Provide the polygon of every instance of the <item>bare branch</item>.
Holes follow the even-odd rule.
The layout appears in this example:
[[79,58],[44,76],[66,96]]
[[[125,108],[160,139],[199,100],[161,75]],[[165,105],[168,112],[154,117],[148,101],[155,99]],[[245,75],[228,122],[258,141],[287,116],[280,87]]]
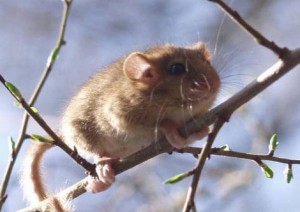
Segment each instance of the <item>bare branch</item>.
[[288,50],[287,48],[283,48],[279,47],[276,43],[265,38],[261,33],[256,30],[251,26],[240,16],[238,12],[231,9],[226,3],[221,0],[207,0],[213,2],[219,5],[222,9],[227,15],[247,32],[251,35],[253,36],[257,43],[269,49],[279,56],[279,58],[281,58],[285,55]]
[[184,211],[189,211],[195,209],[194,200],[197,189],[197,188],[202,171],[205,164],[206,159],[209,157],[211,148],[214,141],[219,131],[222,127],[225,121],[222,119],[218,119],[214,125],[212,132],[208,135],[208,138],[203,149],[204,150],[200,152],[196,166],[191,186],[189,188],[185,204],[183,210]]

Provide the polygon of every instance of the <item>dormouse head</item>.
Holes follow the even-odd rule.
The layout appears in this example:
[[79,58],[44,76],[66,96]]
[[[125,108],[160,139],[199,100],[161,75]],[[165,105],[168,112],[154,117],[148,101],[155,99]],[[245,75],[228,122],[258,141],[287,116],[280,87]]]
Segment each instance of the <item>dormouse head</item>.
[[176,47],[172,45],[166,45],[153,48],[143,52],[135,52],[130,54],[125,60],[123,64],[123,71],[128,80],[138,89],[146,94],[150,95],[154,99],[170,106],[181,106],[184,104],[201,104],[206,111],[212,104],[220,87],[220,80],[219,76],[210,63],[210,55],[207,49],[203,43],[199,42],[191,46],[185,47]]

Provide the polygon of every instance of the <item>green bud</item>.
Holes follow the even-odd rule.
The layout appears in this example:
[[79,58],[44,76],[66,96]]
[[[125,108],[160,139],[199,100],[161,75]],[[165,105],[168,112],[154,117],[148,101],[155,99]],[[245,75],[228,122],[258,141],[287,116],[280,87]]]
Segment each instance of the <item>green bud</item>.
[[22,98],[21,92],[20,92],[18,88],[17,88],[11,83],[6,81],[5,84],[5,85],[14,96],[19,100]]
[[34,140],[37,141],[44,143],[53,143],[53,141],[52,140],[42,136],[35,134],[33,134],[29,136]]
[[274,174],[273,170],[268,166],[264,163],[263,163],[261,164],[260,165],[261,169],[267,178],[273,178]]
[[36,114],[38,114],[39,113],[37,108],[36,108],[32,106],[33,107],[30,107],[32,111]]
[[183,174],[179,174],[170,178],[163,182],[165,184],[174,184],[184,179],[189,176],[191,175],[188,173],[181,173]]
[[55,48],[51,53],[48,58],[47,61],[47,67],[49,67],[57,58],[59,54],[60,49],[59,48]]
[[286,181],[288,182],[286,183],[290,183],[293,177],[293,174],[292,167],[288,165],[285,169],[283,173],[284,173]]
[[273,151],[273,153],[276,149],[278,145],[279,144],[277,135],[275,133],[271,138],[269,144],[269,152]]

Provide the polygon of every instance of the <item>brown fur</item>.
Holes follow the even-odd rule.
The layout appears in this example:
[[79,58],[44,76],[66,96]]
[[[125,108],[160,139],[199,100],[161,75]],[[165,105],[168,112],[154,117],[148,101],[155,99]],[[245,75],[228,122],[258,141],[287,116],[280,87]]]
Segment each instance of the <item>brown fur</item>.
[[[163,136],[161,132],[156,130],[164,119],[170,120],[180,126],[194,116],[205,113],[211,106],[219,89],[220,81],[219,76],[210,64],[210,56],[208,51],[202,43],[197,43],[192,46],[184,48],[167,45],[152,48],[144,52],[135,52],[114,63],[95,75],[86,83],[82,87],[78,94],[72,99],[63,116],[60,133],[64,141],[72,148],[76,146],[78,151],[97,158],[105,157],[123,158],[134,152],[139,150],[150,144],[156,138]],[[42,154],[50,147],[45,144],[35,144],[28,155],[28,161],[25,165],[24,174],[31,183],[27,184],[34,187],[28,191],[35,192],[32,196],[39,201],[45,198],[46,194],[41,180],[39,167]],[[174,63],[184,64],[187,71],[177,76],[169,74],[167,70]],[[196,86],[198,91],[193,93]]]
[[23,165],[23,169],[21,178],[21,182],[23,187],[24,193],[24,195],[31,204],[41,201],[47,198],[47,195],[45,191],[45,186],[43,183],[42,179],[42,175],[40,167],[42,162],[42,157],[45,152],[52,147],[52,145],[47,143],[33,143],[29,149]]

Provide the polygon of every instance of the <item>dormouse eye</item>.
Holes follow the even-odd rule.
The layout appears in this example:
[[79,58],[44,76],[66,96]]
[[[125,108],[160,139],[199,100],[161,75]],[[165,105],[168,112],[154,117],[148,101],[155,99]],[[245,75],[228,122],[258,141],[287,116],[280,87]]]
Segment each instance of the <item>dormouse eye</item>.
[[185,65],[184,65],[180,63],[175,63],[171,65],[168,69],[168,73],[172,75],[179,75],[185,72],[186,71],[185,69]]

